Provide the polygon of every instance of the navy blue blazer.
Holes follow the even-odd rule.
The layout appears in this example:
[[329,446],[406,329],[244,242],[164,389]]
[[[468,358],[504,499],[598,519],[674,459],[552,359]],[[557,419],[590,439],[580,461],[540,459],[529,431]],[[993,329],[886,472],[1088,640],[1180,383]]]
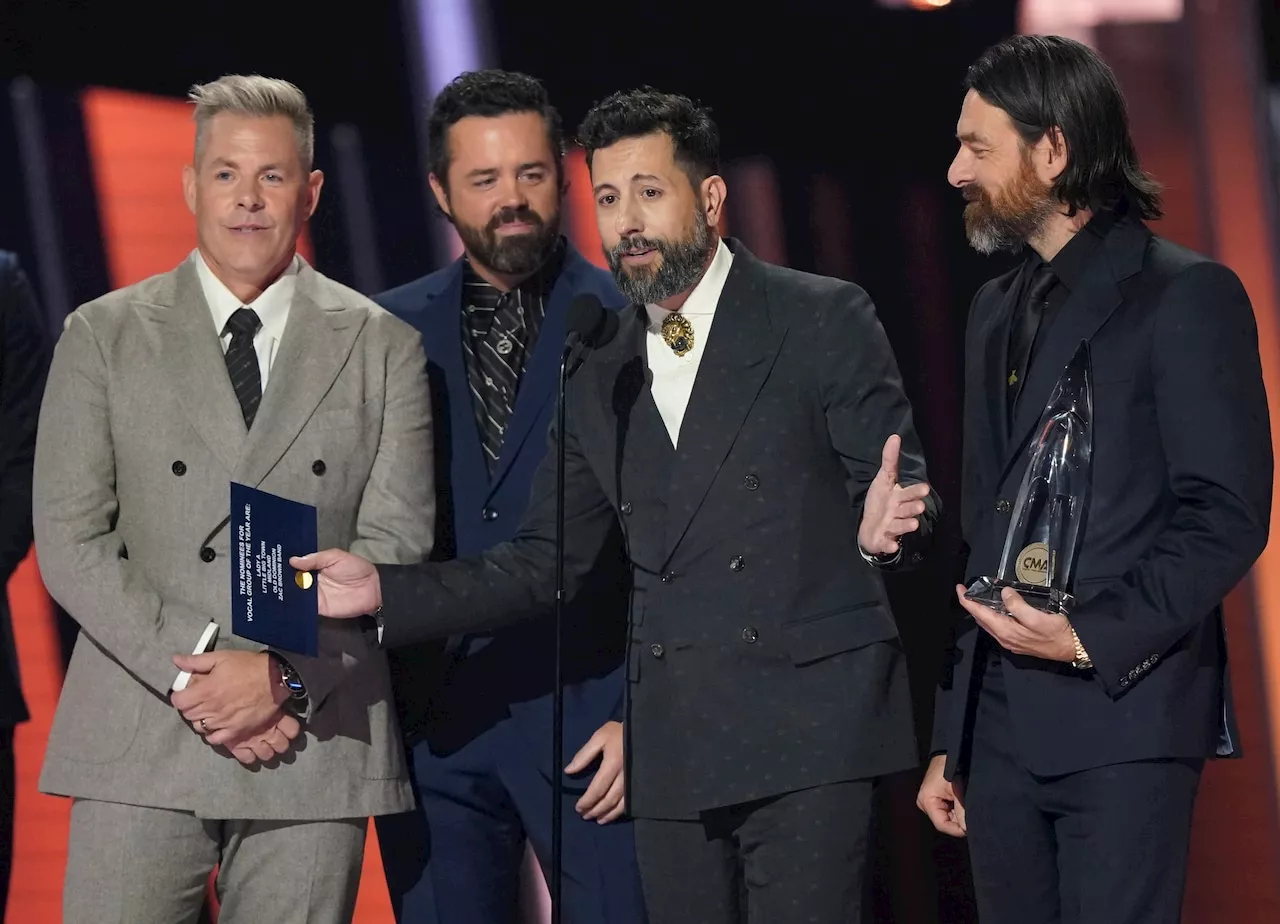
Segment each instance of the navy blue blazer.
[[[528,503],[534,474],[547,451],[568,305],[580,293],[596,294],[610,310],[626,304],[608,272],[595,267],[568,243],[563,268],[551,292],[540,333],[526,367],[495,473],[489,476],[474,416],[462,342],[462,261],[375,297],[377,303],[422,332],[432,396],[436,474],[438,490],[436,540],[432,560],[474,556],[515,536]],[[529,738],[531,755],[546,769],[551,738],[553,674],[553,626],[550,613],[545,618],[490,634],[451,639],[448,646],[432,643],[392,652],[392,673],[403,726],[410,744],[426,739],[436,754],[448,754],[510,714]],[[620,535],[601,561],[592,591],[576,599],[565,616],[565,763],[600,725],[623,715],[623,678],[629,573]],[[589,770],[575,782],[584,787],[592,777]]]

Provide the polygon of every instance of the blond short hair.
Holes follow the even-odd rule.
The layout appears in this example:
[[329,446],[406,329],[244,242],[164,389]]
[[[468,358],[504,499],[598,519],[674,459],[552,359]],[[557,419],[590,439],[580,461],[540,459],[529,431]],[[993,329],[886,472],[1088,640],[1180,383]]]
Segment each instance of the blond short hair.
[[311,169],[314,153],[314,118],[304,93],[296,86],[286,80],[255,75],[227,75],[211,82],[192,86],[187,97],[195,105],[193,117],[196,124],[195,155],[197,163],[201,160],[208,125],[215,116],[223,112],[252,117],[269,117],[284,116],[292,122],[304,169]]

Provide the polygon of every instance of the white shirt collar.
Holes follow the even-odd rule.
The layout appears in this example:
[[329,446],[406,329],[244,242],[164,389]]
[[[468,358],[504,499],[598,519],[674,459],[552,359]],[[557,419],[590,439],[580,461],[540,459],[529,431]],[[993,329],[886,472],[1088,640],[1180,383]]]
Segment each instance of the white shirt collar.
[[233,313],[241,307],[250,307],[257,313],[262,324],[259,336],[269,337],[277,343],[281,341],[296,288],[297,277],[301,264],[301,258],[296,254],[280,277],[248,305],[240,301],[213,273],[197,248],[193,251],[197,272],[206,301],[211,312],[217,333],[221,337],[227,322]]
[[[733,254],[721,238],[718,242],[715,255],[703,276],[695,286],[680,309],[681,314],[691,318],[708,318],[714,314],[733,260]],[[645,305],[650,331],[658,331],[662,322],[671,312],[655,304]]]

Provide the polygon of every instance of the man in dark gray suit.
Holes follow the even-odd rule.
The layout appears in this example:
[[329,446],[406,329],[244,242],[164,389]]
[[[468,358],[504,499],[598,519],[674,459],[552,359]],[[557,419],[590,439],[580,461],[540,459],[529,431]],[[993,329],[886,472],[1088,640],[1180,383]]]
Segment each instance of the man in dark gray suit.
[[[15,255],[0,251],[0,434],[4,434],[0,444],[0,591],[29,551],[32,541],[31,493],[37,419],[49,361],[49,349],[35,297]],[[22,691],[7,594],[0,592],[0,917],[7,899],[12,850],[15,773],[13,744],[14,726],[30,718]]]
[[[878,569],[917,564],[938,513],[896,364],[869,297],[856,285],[768,265],[716,231],[728,190],[718,170],[718,133],[707,112],[684,97],[642,90],[614,95],[591,111],[579,133],[590,166],[599,230],[619,287],[632,299],[614,339],[590,355],[573,380],[566,406],[566,570],[571,593],[591,567],[609,530],[621,521],[633,570],[627,712],[628,797],[649,917],[654,922],[800,921],[839,924],[860,920],[873,780],[918,762],[905,663]],[[556,466],[551,454],[535,482],[528,516],[515,540],[472,560],[377,570],[355,555],[334,550],[295,560],[295,567],[320,569],[321,612],[334,617],[376,612],[389,645],[531,617],[552,604],[555,587]]]

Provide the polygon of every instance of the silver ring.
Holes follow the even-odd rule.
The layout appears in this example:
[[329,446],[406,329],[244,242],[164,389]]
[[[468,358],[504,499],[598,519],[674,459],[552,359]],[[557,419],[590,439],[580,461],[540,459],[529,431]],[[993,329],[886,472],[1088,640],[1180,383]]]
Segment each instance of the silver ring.
[[209,730],[206,723],[206,721],[203,717],[202,719],[198,720],[202,730],[207,733]]

